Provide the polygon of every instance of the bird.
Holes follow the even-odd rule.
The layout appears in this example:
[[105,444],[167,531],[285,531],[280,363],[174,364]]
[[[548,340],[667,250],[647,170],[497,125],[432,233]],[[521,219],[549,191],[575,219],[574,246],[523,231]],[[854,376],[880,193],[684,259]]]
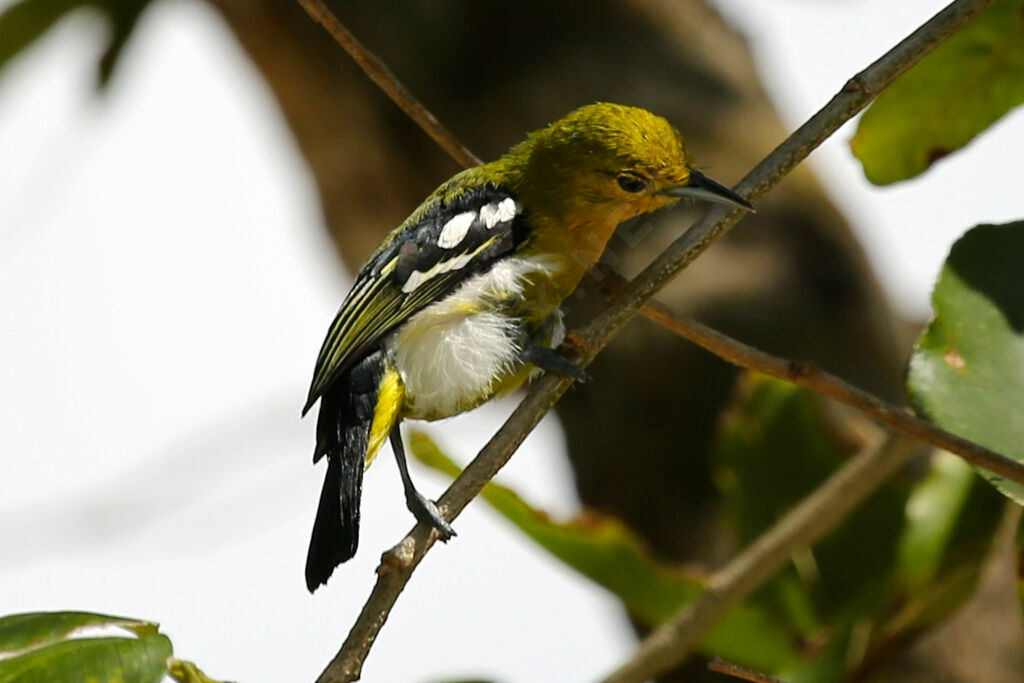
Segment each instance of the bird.
[[303,416],[319,401],[313,464],[326,457],[327,466],[304,571],[310,593],[325,585],[337,567],[354,556],[358,545],[363,473],[388,439],[397,461],[408,508],[416,520],[436,529],[442,542],[457,534],[432,501],[420,494],[410,478],[400,428],[403,419],[434,421],[466,412],[499,395],[506,395],[540,372],[557,372],[581,381],[588,378],[578,366],[556,350],[566,336],[561,307],[599,256],[619,223],[688,198],[753,210],[747,199],[697,170],[679,132],[665,119],[642,108],[601,102],[583,106],[528,136],[495,161],[461,171],[438,187],[367,259],[332,322],[318,355]]

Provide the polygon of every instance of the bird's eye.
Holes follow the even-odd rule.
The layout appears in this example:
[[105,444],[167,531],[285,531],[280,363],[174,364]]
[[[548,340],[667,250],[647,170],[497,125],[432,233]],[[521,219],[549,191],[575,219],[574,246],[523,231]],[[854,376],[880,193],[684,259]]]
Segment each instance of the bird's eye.
[[638,193],[645,189],[646,185],[643,179],[637,176],[629,174],[624,174],[617,177],[617,181],[619,185],[624,191],[632,193]]

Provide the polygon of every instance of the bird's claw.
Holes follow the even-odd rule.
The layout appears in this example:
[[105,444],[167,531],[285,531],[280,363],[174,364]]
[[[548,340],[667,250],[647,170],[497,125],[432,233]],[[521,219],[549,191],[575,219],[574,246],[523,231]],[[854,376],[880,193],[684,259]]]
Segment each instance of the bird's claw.
[[522,351],[522,359],[547,372],[554,372],[568,376],[582,383],[589,381],[590,377],[585,371],[565,356],[553,349],[541,346],[529,346]]
[[444,519],[434,502],[424,497],[417,491],[412,491],[406,495],[408,509],[419,522],[427,525],[439,531],[439,539],[445,543],[457,534],[450,524]]

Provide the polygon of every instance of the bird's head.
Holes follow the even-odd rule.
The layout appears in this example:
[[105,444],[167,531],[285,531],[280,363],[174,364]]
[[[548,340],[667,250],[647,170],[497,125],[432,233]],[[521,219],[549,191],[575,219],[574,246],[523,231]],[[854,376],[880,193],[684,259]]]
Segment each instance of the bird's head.
[[744,198],[694,169],[681,136],[666,120],[643,109],[616,104],[598,103],[579,108],[547,127],[537,131],[511,150],[505,159],[511,166],[520,170],[521,187],[516,188],[528,205],[541,206],[568,228],[584,227],[599,217],[615,226],[629,218],[658,209],[684,198],[711,201],[742,208],[752,208]]

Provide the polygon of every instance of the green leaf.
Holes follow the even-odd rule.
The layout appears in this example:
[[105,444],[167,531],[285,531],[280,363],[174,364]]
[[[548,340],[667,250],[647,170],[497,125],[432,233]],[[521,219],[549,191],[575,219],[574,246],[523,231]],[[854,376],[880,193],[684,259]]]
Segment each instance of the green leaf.
[[959,149],[1012,109],[1024,102],[1024,0],[998,0],[971,23],[911,69],[880,95],[863,116],[850,144],[853,152],[862,163],[867,179],[876,184],[883,185],[915,177],[937,160]]
[[29,651],[24,654],[0,661],[0,683],[23,683],[30,681],[53,683],[80,683],[84,681],[111,683],[158,683],[167,672],[167,664],[172,652],[170,640],[161,633],[137,638],[87,638],[62,641]]
[[168,675],[176,681],[180,683],[220,683],[209,677],[202,671],[193,662],[171,658],[168,663]]
[[935,454],[925,477],[918,482],[907,503],[907,519],[900,542],[899,557],[899,585],[896,590],[901,599],[898,610],[885,629],[888,636],[898,642],[907,636],[927,629],[949,617],[974,591],[1002,518],[1006,499],[989,485],[963,460],[941,450]]
[[909,591],[914,592],[929,582],[939,570],[940,563],[977,477],[973,469],[964,460],[945,452],[939,452],[934,457],[929,472],[913,492],[907,502],[907,523],[900,542],[899,559],[901,574]]
[[[703,593],[705,585],[701,578],[676,567],[658,562],[630,530],[614,517],[592,514],[565,523],[552,521],[547,514],[532,507],[511,489],[491,482],[485,487],[481,496],[496,510],[554,556],[617,595],[636,618],[650,625],[661,623]],[[776,623],[758,610],[741,604],[728,613],[706,637],[700,650],[705,654],[717,656],[760,670],[776,670],[797,656],[795,644]],[[410,450],[422,462],[454,478],[460,474],[460,470],[424,433],[412,433],[410,437]]]
[[157,624],[123,617],[83,612],[43,612],[12,615],[0,618],[0,655],[16,652],[57,642],[78,631],[88,627],[119,627],[140,635],[151,635],[157,633]]
[[[185,683],[216,683],[192,663],[172,658],[172,642],[159,632],[157,623],[122,617],[82,612],[43,612],[11,615],[0,619],[0,683],[44,682],[49,683],[78,683],[85,681],[96,683],[141,683],[160,681],[167,675]],[[86,629],[116,627],[129,632],[124,636],[89,636],[80,632]]]
[[[972,229],[953,245],[933,293],[934,317],[916,344],[909,366],[908,387],[911,401],[917,411],[938,426],[1019,461],[1024,460],[1024,425],[1019,414],[1024,398],[1024,221],[1003,225],[982,225]],[[988,481],[1018,503],[1024,503],[1024,487],[987,471],[979,470]]]

